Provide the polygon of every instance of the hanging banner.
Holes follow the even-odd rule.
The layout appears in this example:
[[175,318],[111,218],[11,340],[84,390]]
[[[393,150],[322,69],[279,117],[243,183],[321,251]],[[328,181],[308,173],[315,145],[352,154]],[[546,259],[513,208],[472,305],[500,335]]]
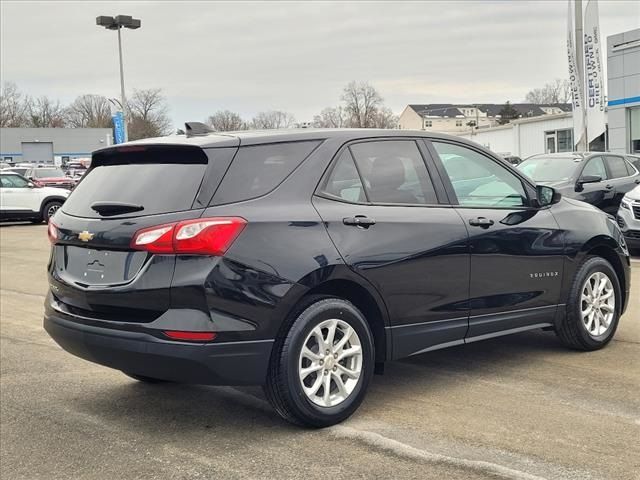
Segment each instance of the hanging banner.
[[114,128],[114,143],[116,144],[125,143],[124,126],[124,118],[122,112],[116,112],[112,117]]
[[586,111],[588,138],[589,143],[605,132],[605,91],[602,67],[602,57],[598,7],[597,0],[588,0],[585,11],[584,20],[584,64],[585,74],[584,103]]
[[584,93],[583,81],[578,73],[576,57],[575,32],[574,27],[572,1],[568,0],[568,19],[567,42],[567,48],[569,71],[569,78],[571,90],[573,109],[574,137],[574,146],[579,144],[584,130],[584,114],[583,91]]

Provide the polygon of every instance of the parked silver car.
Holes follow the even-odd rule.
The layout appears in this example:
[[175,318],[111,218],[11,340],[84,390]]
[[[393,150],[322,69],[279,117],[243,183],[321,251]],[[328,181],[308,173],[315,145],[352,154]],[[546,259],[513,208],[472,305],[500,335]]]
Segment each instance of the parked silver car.
[[624,235],[628,247],[636,252],[640,252],[640,185],[626,194],[623,198],[617,216],[617,221]]

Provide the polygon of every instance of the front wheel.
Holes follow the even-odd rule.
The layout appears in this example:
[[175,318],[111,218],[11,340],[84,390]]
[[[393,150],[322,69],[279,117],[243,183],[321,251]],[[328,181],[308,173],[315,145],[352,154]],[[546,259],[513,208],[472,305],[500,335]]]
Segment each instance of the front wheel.
[[616,274],[610,263],[600,257],[590,257],[579,267],[574,278],[567,303],[565,317],[556,328],[556,332],[561,341],[568,347],[581,350],[595,350],[603,347],[611,340],[616,331],[620,315],[622,303],[621,288]]
[[314,302],[297,315],[284,339],[276,345],[269,369],[265,392],[270,403],[283,418],[292,423],[304,426],[325,427],[341,422],[350,416],[362,402],[374,370],[374,344],[372,335],[366,320],[360,311],[351,303],[342,299],[325,297]]

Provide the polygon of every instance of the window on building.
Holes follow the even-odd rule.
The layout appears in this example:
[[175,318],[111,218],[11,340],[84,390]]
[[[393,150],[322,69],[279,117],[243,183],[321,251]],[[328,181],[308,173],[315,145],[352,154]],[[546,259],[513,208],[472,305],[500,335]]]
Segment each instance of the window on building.
[[461,127],[463,124],[462,120],[456,120],[456,127]]
[[545,132],[546,153],[567,152],[574,151],[573,146],[573,134],[572,129],[563,129],[559,130],[549,131]]
[[434,125],[432,125],[432,121],[430,120],[425,120],[424,123],[424,127],[426,128],[430,128]]
[[629,136],[631,145],[630,146],[630,153],[640,153],[640,107],[629,108]]

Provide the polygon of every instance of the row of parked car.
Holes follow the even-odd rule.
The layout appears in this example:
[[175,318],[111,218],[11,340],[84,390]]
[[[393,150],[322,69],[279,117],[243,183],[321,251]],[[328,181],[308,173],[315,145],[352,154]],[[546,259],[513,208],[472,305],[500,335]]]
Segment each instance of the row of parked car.
[[515,167],[539,184],[550,186],[566,197],[573,198],[593,205],[610,214],[615,216],[628,244],[631,249],[640,250],[640,157],[635,156],[598,152],[579,153],[573,152],[551,154],[541,154],[530,157]]
[[[640,250],[640,157],[599,152],[566,152],[562,153],[535,155],[517,163],[515,167],[539,184],[551,186],[565,196],[589,203],[616,217],[630,248]],[[87,170],[86,166],[79,162],[60,167],[19,165],[2,169],[2,188],[0,192],[2,199],[0,207],[2,220],[29,220],[38,222],[45,221],[56,211]],[[460,180],[477,178],[476,171],[460,171]]]
[[35,223],[47,222],[60,207],[85,173],[87,169],[82,163],[69,163],[63,167],[51,166],[35,166],[30,164],[4,165],[0,172],[0,221],[31,221]]

